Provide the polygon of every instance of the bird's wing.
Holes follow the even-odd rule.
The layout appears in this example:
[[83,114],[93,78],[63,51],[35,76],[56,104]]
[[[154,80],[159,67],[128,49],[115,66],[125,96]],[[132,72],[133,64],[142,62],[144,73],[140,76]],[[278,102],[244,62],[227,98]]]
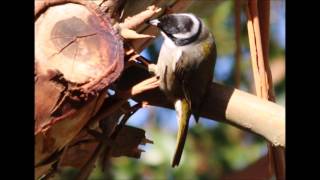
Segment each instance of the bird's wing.
[[176,57],[176,61],[177,60],[174,65],[174,72],[176,77],[181,83],[184,96],[188,103],[189,107],[192,107],[191,100],[191,96],[190,96],[188,80],[191,74],[190,68],[187,63],[188,61],[187,57],[183,51],[178,51],[178,53]]

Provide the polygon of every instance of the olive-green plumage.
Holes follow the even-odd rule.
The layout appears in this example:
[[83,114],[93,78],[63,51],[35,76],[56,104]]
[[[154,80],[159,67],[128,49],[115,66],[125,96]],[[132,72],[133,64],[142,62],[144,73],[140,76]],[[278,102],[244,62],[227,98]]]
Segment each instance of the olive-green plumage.
[[189,117],[190,119],[191,113],[191,109],[186,99],[183,99],[178,101],[175,103],[180,103],[180,105],[176,105],[176,107],[178,115],[178,122],[179,130],[177,134],[177,141],[176,148],[173,160],[172,161],[172,167],[179,165],[179,164],[183,150],[187,135],[188,131]]
[[175,106],[177,113],[178,125],[177,144],[176,149],[172,163],[172,167],[179,165],[188,130],[189,119],[192,113],[197,121],[198,121],[199,116],[204,97],[213,77],[213,73],[216,57],[216,46],[212,35],[205,26],[204,23],[192,14],[171,14],[150,23],[159,27],[164,38],[163,44],[161,48],[157,64],[157,74],[160,78],[160,89],[162,90]]

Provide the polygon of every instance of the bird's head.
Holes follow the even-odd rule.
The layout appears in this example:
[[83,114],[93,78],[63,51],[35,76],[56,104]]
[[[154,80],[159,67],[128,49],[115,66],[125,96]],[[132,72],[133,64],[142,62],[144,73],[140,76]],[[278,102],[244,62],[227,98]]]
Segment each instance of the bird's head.
[[178,13],[176,14],[171,14],[165,15],[157,19],[150,20],[149,23],[150,24],[159,28],[165,38],[168,38],[172,40],[177,46],[181,46],[186,45],[195,41],[199,36],[201,32],[202,24],[202,23],[199,18],[198,18],[194,15],[190,13]]

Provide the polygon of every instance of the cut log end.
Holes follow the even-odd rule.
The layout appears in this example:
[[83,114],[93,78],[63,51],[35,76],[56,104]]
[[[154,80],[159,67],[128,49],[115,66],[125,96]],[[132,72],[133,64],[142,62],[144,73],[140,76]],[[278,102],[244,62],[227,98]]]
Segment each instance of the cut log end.
[[[46,158],[55,151],[62,148],[74,138],[93,115],[97,112],[105,98],[105,91],[120,75],[124,66],[124,56],[123,43],[121,37],[114,30],[109,20],[101,16],[97,7],[92,3],[86,2],[84,3],[70,3],[50,5],[50,7],[42,7],[44,10],[37,10],[42,14],[36,14],[35,27],[35,134],[36,138],[35,149],[35,161],[39,162]],[[37,175],[42,174],[47,168],[43,166],[36,169]]]

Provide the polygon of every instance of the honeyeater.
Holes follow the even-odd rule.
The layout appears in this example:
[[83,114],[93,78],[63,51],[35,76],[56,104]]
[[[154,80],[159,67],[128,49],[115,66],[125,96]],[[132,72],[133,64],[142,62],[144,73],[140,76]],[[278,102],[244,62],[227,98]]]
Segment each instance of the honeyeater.
[[215,41],[213,36],[202,21],[196,15],[189,13],[178,13],[165,15],[157,19],[150,20],[149,23],[159,29],[164,39],[159,55],[156,67],[156,73],[159,77],[160,83],[160,89],[165,93],[167,97],[174,105],[177,115],[178,122],[177,145],[172,163],[172,167],[179,165],[180,160],[186,139],[188,130],[189,119],[192,113],[198,123],[201,108],[203,104],[208,87],[212,81],[213,77],[215,63],[217,55]]

